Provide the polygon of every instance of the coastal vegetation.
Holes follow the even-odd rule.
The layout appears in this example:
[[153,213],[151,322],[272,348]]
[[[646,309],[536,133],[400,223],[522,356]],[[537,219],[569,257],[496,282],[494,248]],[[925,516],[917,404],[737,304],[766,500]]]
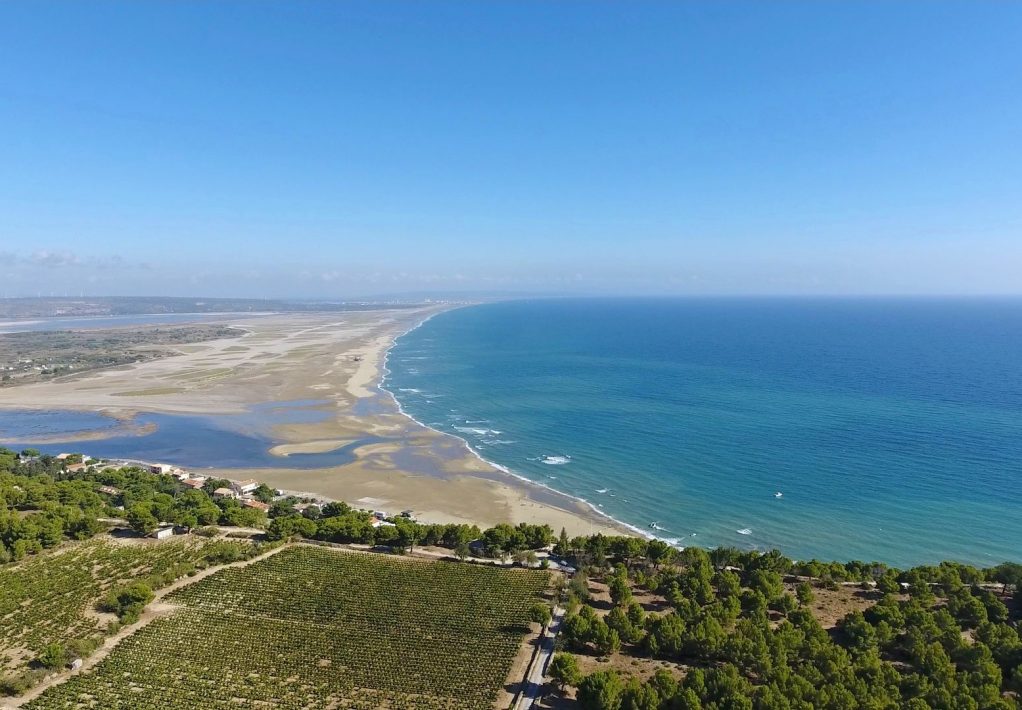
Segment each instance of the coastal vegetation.
[[[661,542],[598,536],[568,540],[563,535],[557,549],[581,568],[563,592],[568,612],[558,643],[562,651],[550,665],[552,683],[572,696],[584,710],[855,708],[1015,708],[1022,688],[1022,641],[1019,636],[1018,586],[1022,580],[1022,565],[1008,563],[984,570],[951,562],[899,571],[878,563],[795,562],[774,551],[764,554],[727,548],[708,551],[693,547],[678,551]],[[813,598],[845,588],[853,590],[863,603],[827,629],[813,613]]]
[[20,458],[15,452],[0,448],[0,564],[23,559],[27,555],[56,546],[65,540],[84,540],[106,530],[110,520],[124,519],[139,533],[149,533],[161,522],[189,528],[199,525],[263,526],[266,519],[262,510],[244,507],[233,499],[214,500],[211,490],[189,488],[173,476],[155,474],[138,467],[110,468],[97,463],[72,473],[67,467],[82,458],[73,456],[63,460],[28,450]]
[[[446,563],[298,545],[243,569],[227,569],[167,597],[183,609],[137,630],[93,669],[49,690],[30,707],[108,706],[137,697],[178,707],[213,707],[241,698],[301,707],[320,695],[354,707],[491,707],[529,621],[544,626],[551,620],[545,571],[455,563],[455,559],[532,568],[556,566],[575,573],[559,580],[559,601],[567,610],[548,673],[552,683],[547,703],[603,710],[661,710],[681,708],[1007,708],[1017,706],[1022,684],[1019,593],[1022,565],[1008,562],[985,570],[952,562],[901,570],[876,562],[794,561],[775,551],[677,549],[660,540],[600,534],[573,538],[542,525],[420,524],[406,514],[388,517],[335,501],[310,501],[258,486],[250,496],[270,506],[267,513],[213,493],[231,482],[211,477],[198,489],[141,468],[105,468],[101,463],[0,450],[0,609],[5,693],[19,693],[48,671],[86,655],[119,626],[136,620],[157,589],[199,569],[257,555],[260,546],[220,539],[212,525],[263,527],[268,545],[294,540],[403,553],[424,547],[448,549]],[[113,524],[143,535],[167,521],[197,534],[160,543],[127,545],[100,533]]]
[[547,572],[516,570],[297,546],[242,568],[228,569],[172,593],[167,600],[182,606],[178,612],[149,624],[122,643],[95,667],[49,689],[28,708],[114,707],[229,708],[259,704],[288,707],[492,709],[529,626],[529,610],[549,586]]
[[214,324],[193,324],[170,326],[149,326],[97,330],[67,331],[32,331],[0,334],[0,386],[11,386],[98,369],[152,360],[175,354],[168,346],[241,336],[242,330]]
[[482,532],[478,526],[463,524],[424,524],[399,516],[390,524],[380,525],[378,518],[368,511],[354,509],[343,502],[332,502],[320,507],[307,508],[300,514],[289,509],[287,501],[276,504],[270,511],[271,521],[267,530],[267,539],[275,540],[297,537],[337,543],[349,543],[378,545],[402,551],[411,551],[418,545],[450,548],[458,558],[464,559],[474,554],[504,560],[511,559],[517,562],[537,562],[535,551],[545,547],[554,539],[550,526],[521,523],[516,526],[500,524]]

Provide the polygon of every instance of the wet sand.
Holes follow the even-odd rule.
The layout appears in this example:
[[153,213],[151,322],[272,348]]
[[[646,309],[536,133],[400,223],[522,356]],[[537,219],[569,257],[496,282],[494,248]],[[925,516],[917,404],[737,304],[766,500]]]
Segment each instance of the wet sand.
[[[267,402],[320,401],[329,414],[325,421],[274,426],[272,435],[279,443],[270,451],[280,457],[280,468],[224,469],[217,472],[229,478],[256,478],[279,488],[344,500],[354,505],[390,511],[413,510],[418,519],[431,522],[468,522],[486,526],[502,522],[548,523],[558,532],[562,526],[571,534],[629,533],[581,502],[508,475],[476,457],[460,439],[428,429],[401,414],[392,396],[379,388],[385,354],[395,338],[445,307],[432,307],[344,313],[274,315],[250,319],[232,317],[224,322],[246,329],[243,337],[176,346],[181,354],[160,360],[0,390],[0,408],[99,410],[125,420],[139,412],[190,414],[241,413],[249,406]],[[287,468],[287,454],[326,452],[371,436],[374,441],[356,449],[356,461],[342,466],[312,470]],[[102,433],[82,436],[94,441]]]

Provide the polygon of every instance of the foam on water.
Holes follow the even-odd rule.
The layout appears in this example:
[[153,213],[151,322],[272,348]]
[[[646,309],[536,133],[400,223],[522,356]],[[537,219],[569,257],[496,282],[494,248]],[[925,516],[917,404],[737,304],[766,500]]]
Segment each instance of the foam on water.
[[[790,556],[882,560],[899,566],[950,558],[982,565],[1022,557],[1022,517],[1012,514],[1022,503],[1022,414],[1022,302],[965,301],[625,300],[499,303],[447,312],[400,339],[386,375],[403,411],[414,416],[431,408],[415,389],[445,395],[460,416],[434,426],[480,447],[503,470],[526,480],[545,481],[575,498],[606,488],[604,509],[587,504],[648,537],[651,532],[676,540],[698,529],[701,544],[763,549],[777,546]],[[399,354],[406,349],[421,357],[410,370]],[[650,519],[686,533],[669,534],[649,527]],[[627,498],[608,493],[625,489]]]

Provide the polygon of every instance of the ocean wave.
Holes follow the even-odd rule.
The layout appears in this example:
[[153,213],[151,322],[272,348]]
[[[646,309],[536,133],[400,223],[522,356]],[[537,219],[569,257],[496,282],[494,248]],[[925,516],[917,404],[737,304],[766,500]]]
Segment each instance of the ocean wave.
[[609,489],[607,488],[602,488],[600,489],[596,489],[595,493],[604,494],[608,493]]
[[[468,451],[482,462],[507,475],[530,485],[535,485],[567,498],[581,502],[591,509],[595,514],[633,532],[639,536],[648,539],[660,539],[679,549],[685,549],[678,542],[677,538],[665,538],[654,534],[647,530],[613,517],[584,499],[522,475],[503,465],[483,457],[467,440],[454,435],[462,441]],[[384,354],[382,371],[381,388],[391,395],[399,413],[415,423],[441,433],[445,433],[439,424],[427,425],[406,411],[400,402],[387,385],[391,374],[387,366],[392,348],[388,348]],[[549,456],[530,459],[543,461],[549,465],[562,465],[570,462],[570,456]],[[422,327],[426,323],[436,315],[432,314],[417,324],[393,342],[392,346],[403,336]],[[466,420],[466,423],[488,423],[488,420]],[[400,388],[396,391],[412,391],[416,388]],[[554,481],[555,476],[550,475],[546,477]],[[431,338],[422,341],[431,342]]]
[[743,535],[750,535],[752,534],[752,530],[748,528],[742,528],[744,529],[740,529],[736,530],[737,533]]
[[484,428],[466,427],[455,426],[454,429],[460,432],[474,434],[481,437],[484,436],[499,436],[502,432],[498,430]]

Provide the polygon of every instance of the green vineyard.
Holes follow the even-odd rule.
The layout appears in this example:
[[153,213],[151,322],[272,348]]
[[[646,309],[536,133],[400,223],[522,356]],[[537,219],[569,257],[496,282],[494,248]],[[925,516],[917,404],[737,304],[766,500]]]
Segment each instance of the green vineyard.
[[539,571],[505,570],[457,563],[431,562],[302,546],[288,549],[247,567],[226,570],[174,592],[166,601],[182,605],[182,609],[141,629],[93,669],[55,686],[27,706],[34,709],[69,708],[366,708],[480,709],[493,707],[527,631],[528,609],[548,586],[548,574]]
[[47,644],[57,643],[64,645],[101,636],[110,620],[96,612],[96,604],[109,589],[131,581],[179,577],[221,553],[248,544],[192,538],[159,543],[123,544],[107,540],[95,539],[31,557],[17,564],[0,568],[0,672],[15,673],[25,668]]

